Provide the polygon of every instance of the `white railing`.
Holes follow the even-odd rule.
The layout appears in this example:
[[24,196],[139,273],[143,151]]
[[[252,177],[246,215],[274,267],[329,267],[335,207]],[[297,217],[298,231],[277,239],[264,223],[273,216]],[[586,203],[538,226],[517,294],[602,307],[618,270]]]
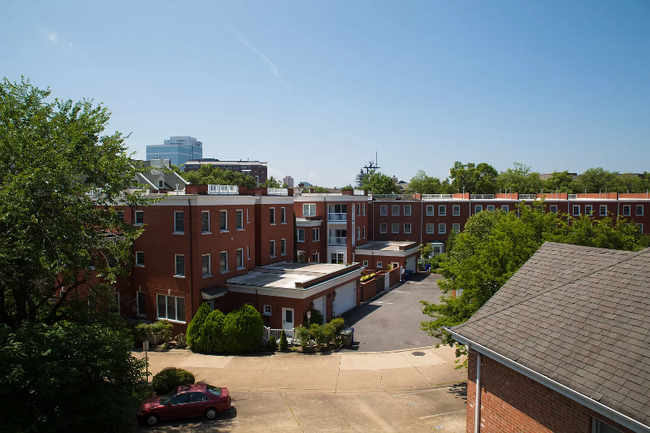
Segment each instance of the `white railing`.
[[239,194],[239,187],[236,185],[222,185],[208,184],[208,193],[215,195],[235,195]]
[[379,200],[384,199],[398,199],[396,200],[405,199],[412,199],[413,197],[412,195],[406,194],[373,194],[371,198]]
[[451,194],[423,194],[422,197],[423,200],[434,200],[449,199],[453,199],[455,195]]
[[364,190],[354,189],[353,191],[353,195],[358,196],[363,196],[365,195],[365,191]]
[[471,200],[490,199],[494,199],[496,195],[492,194],[471,194],[470,197]]
[[345,245],[347,242],[347,238],[345,237],[334,237],[330,236],[328,239],[328,243],[331,245]]
[[328,214],[328,221],[347,221],[347,214],[345,213],[339,213],[331,212],[329,213]]
[[[282,329],[272,329],[269,327],[264,326],[263,337],[263,342],[268,342],[271,336],[275,338],[277,342],[281,338]],[[294,339],[295,332],[295,328],[288,330],[284,330],[289,344],[296,344],[298,343],[297,339]]]
[[519,194],[519,200],[534,200],[538,197],[537,196],[536,194]]
[[568,194],[568,198],[569,200],[573,200],[577,199],[577,194]]
[[284,196],[288,196],[288,189],[286,188],[267,188],[267,195]]

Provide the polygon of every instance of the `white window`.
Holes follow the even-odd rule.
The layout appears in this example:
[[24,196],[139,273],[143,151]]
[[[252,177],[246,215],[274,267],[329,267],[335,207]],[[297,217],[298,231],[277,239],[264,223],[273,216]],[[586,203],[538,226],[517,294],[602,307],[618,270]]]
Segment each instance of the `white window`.
[[247,252],[247,260],[250,260],[251,259],[250,252],[250,248],[247,244],[246,248]]
[[315,216],[316,214],[316,205],[314,204],[303,204],[303,216]]
[[175,213],[174,211],[174,233],[176,233],[180,234],[184,233],[184,212],[180,211],[176,211]]
[[452,215],[455,216],[460,216],[460,205],[453,205],[452,208]]
[[280,216],[281,224],[286,224],[286,209],[285,207],[281,207],[280,212]]
[[643,216],[644,214],[644,206],[642,205],[636,205],[635,208],[635,215],[638,216]]
[[210,211],[202,211],[201,214],[201,225],[202,233],[210,233]]
[[366,205],[364,202],[362,205],[362,213],[364,217],[366,214]]
[[624,205],[623,208],[623,216],[630,216],[631,214],[631,206],[629,205]]
[[320,241],[320,230],[319,228],[316,228],[312,229],[312,237],[314,242],[319,241]]
[[137,306],[137,315],[142,316],[146,316],[146,297],[145,292],[137,292],[137,300],[136,298]]
[[135,225],[142,225],[144,222],[144,216],[143,211],[140,211],[136,210],[135,213]]
[[120,222],[124,222],[124,210],[117,210],[116,213],[117,218]]
[[434,216],[434,206],[432,205],[427,205],[426,208],[426,215],[429,216]]
[[286,255],[286,239],[281,239],[280,244],[280,254],[282,255]]
[[482,205],[475,205],[474,213],[476,214],[482,211]]
[[136,252],[136,256],[135,265],[137,266],[144,267],[145,263],[145,257],[144,253],[145,252],[140,251]]
[[380,205],[380,216],[387,216],[388,212],[387,209],[387,205]]
[[301,228],[300,228],[298,229],[297,230],[297,241],[300,242],[305,242],[305,229]]
[[157,295],[157,318],[182,322],[185,322],[185,301],[183,297],[178,297],[161,295]]
[[600,216],[606,216],[607,214],[607,206],[605,205],[600,205]]
[[64,298],[66,291],[66,290],[65,286],[62,286],[60,291],[59,294],[60,292],[60,297],[61,299]]
[[244,229],[243,222],[243,210],[236,210],[236,229],[238,230],[242,230]]
[[366,228],[364,225],[362,228],[362,238],[365,239],[366,237]]
[[501,208],[504,212],[509,212],[509,206],[507,205],[502,205]]
[[434,234],[434,224],[432,223],[427,223],[426,226],[426,233],[429,234]]
[[382,261],[377,261],[377,263],[376,268],[379,269],[383,267],[383,265]]
[[164,187],[164,180],[159,180],[158,183],[158,188],[163,189]]
[[572,214],[575,216],[580,215],[580,206],[578,205],[573,205],[572,208]]
[[276,224],[275,208],[273,207],[272,206],[269,210],[270,220],[270,224],[272,224],[272,225]]
[[361,231],[360,227],[357,227],[356,230],[356,239],[359,240],[361,239]]
[[363,260],[362,265],[364,267],[368,267],[368,262],[367,260]]
[[410,234],[411,232],[411,223],[405,223],[404,226],[404,233],[406,234]]
[[181,277],[185,276],[185,264],[184,255],[175,254],[175,276],[177,276]]
[[440,216],[446,216],[446,205],[439,205],[438,214]]
[[445,234],[446,232],[446,223],[439,223],[438,226],[438,233],[441,234]]
[[391,214],[393,216],[399,216],[400,214],[399,209],[399,205],[392,205],[392,209]]
[[249,209],[246,209],[246,222],[248,223],[250,222],[249,217]]
[[229,271],[228,260],[228,253],[227,251],[223,251],[221,252],[220,253],[220,273],[224,274],[228,272]]
[[236,252],[236,256],[237,262],[236,267],[237,265],[237,269],[242,269],[245,267],[244,264],[244,254],[243,249],[237,249]]
[[312,262],[315,263],[319,263],[319,254],[320,253],[316,252],[312,254]]
[[411,216],[411,205],[405,205],[404,208],[404,216]]
[[399,233],[399,223],[392,223],[392,233],[397,234]]
[[593,206],[591,205],[585,205],[585,215],[591,215],[591,214],[593,210]]
[[495,210],[495,206],[493,205],[487,205],[486,208],[487,211],[493,211]]
[[456,233],[460,232],[460,223],[452,223],[452,231]]
[[226,231],[228,230],[228,226],[227,211],[225,210],[221,210],[220,213],[220,231]]
[[387,232],[387,223],[380,223],[380,234],[386,234]]
[[272,306],[270,305],[264,305],[263,308],[263,315],[270,316],[272,315]]
[[[361,205],[359,204],[356,205],[357,211],[357,216],[361,216]],[[353,205],[353,209],[354,211],[354,206],[355,206],[353,203],[352,207]]]
[[270,243],[270,257],[272,258],[276,257],[275,240],[271,240]]
[[550,212],[553,213],[557,213],[558,211],[558,206],[556,205],[550,205]]
[[202,275],[204,278],[212,276],[211,267],[211,255],[209,254],[206,254],[202,255]]

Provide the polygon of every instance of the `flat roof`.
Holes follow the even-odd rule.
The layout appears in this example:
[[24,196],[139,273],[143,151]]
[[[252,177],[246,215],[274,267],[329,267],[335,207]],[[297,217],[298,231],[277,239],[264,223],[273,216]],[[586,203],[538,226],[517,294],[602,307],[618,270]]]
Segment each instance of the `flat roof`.
[[256,267],[245,275],[232,278],[227,280],[227,284],[233,284],[258,287],[286,289],[302,289],[321,282],[347,274],[346,270],[350,272],[358,268],[358,264],[348,265],[313,263],[300,263],[280,262],[278,263]]
[[410,241],[371,241],[366,244],[356,247],[356,250],[363,249],[361,250],[378,251],[403,251],[411,248],[405,248],[411,246],[414,248],[419,246],[418,242]]

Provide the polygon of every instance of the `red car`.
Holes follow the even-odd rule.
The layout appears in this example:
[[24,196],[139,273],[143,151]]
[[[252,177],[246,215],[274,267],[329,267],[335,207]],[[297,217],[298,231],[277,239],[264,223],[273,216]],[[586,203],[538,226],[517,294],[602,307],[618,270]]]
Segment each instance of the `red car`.
[[181,385],[177,390],[164,395],[151,398],[145,401],[136,412],[138,420],[151,426],[156,425],[159,420],[190,417],[205,416],[209,419],[214,419],[218,413],[228,411],[231,407],[231,398],[227,389],[199,383],[191,385]]

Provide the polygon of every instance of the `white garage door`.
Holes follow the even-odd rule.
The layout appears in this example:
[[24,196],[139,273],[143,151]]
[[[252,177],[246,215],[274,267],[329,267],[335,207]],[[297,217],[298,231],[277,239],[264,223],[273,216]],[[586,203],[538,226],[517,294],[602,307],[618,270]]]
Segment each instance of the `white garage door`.
[[406,270],[411,270],[409,271],[415,272],[416,270],[416,256],[413,256],[406,259],[406,267],[405,265]]
[[356,306],[356,282],[352,282],[341,287],[336,289],[336,297],[333,303],[333,314],[336,316],[340,315],[353,308]]

